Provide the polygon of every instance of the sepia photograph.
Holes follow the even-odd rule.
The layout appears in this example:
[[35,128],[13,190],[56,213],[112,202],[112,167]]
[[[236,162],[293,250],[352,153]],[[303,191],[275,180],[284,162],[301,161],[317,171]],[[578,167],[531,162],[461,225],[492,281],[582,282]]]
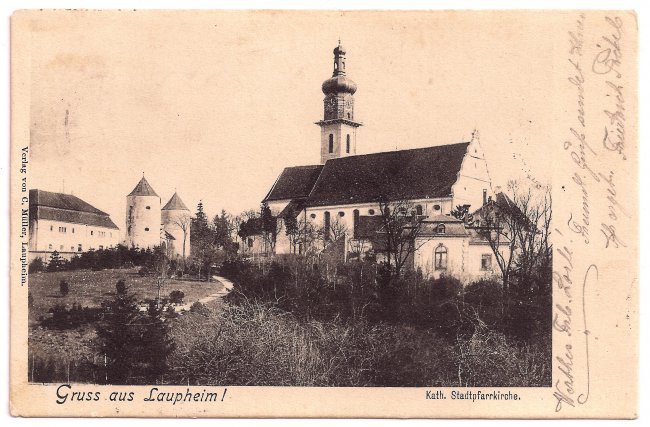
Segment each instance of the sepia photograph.
[[[635,15],[574,12],[170,11],[16,11],[12,21],[14,79],[13,127],[12,161],[21,163],[14,203],[22,205],[13,218],[22,231],[17,278],[21,300],[12,293],[12,310],[20,313],[20,345],[12,335],[12,349],[22,356],[11,372],[23,390],[44,386],[51,406],[109,400],[115,404],[134,400],[132,385],[143,402],[227,402],[234,390],[269,386],[300,390],[400,388],[416,390],[422,401],[515,402],[543,392],[546,410],[567,415],[588,401],[601,333],[591,330],[588,295],[610,273],[620,274],[630,297],[629,276],[579,253],[629,260],[630,274],[636,275],[636,194],[619,180],[636,178],[635,93],[622,93],[635,83]],[[612,45],[606,57],[585,60],[597,24]],[[619,100],[607,112],[604,139],[594,98],[596,87]],[[617,342],[635,342],[635,326]],[[588,73],[613,79],[599,85]],[[416,409],[404,415],[439,416]],[[619,170],[606,163],[605,156],[615,157]]]

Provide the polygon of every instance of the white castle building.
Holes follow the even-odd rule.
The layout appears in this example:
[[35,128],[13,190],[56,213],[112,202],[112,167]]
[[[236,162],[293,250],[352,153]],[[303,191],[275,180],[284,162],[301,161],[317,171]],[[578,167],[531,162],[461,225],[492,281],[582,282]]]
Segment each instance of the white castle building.
[[125,244],[130,247],[145,248],[152,248],[156,246],[163,245],[167,254],[172,257],[186,257],[190,255],[190,225],[191,219],[190,212],[176,192],[162,209],[161,200],[144,176],[127,196],[126,201],[126,235]]
[[[324,111],[324,118],[317,122],[321,129],[320,146],[320,164],[284,168],[263,200],[281,225],[275,243],[275,254],[307,251],[300,239],[292,244],[281,227],[288,213],[295,215],[299,224],[311,223],[323,231],[322,242],[304,244],[321,245],[320,251],[339,238],[333,234],[335,228],[344,231],[346,241],[368,240],[370,249],[381,252],[381,211],[379,200],[407,202],[412,208],[406,215],[415,215],[423,221],[422,232],[414,244],[419,248],[410,263],[411,268],[419,268],[428,276],[453,275],[465,281],[495,274],[498,269],[492,261],[492,248],[464,223],[450,216],[450,212],[458,206],[469,205],[472,212],[478,209],[494,196],[485,158],[478,139],[478,132],[474,132],[470,141],[415,149],[357,155],[357,131],[361,124],[355,117],[354,96],[358,86],[346,75],[346,50],[339,44],[334,50],[333,76],[322,84]],[[245,248],[262,247],[251,240]],[[349,252],[351,246],[346,243],[338,246]]]
[[46,191],[32,188],[29,192],[29,251],[30,261],[36,258],[40,258],[47,263],[55,250],[65,259],[70,259],[75,255],[91,250],[107,249],[117,245],[120,239],[119,230],[108,214],[73,195]]

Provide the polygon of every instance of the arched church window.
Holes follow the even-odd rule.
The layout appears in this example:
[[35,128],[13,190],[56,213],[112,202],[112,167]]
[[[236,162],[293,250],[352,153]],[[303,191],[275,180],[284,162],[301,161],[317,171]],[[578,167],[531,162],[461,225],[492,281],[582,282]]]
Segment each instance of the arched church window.
[[[346,153],[350,153],[350,136],[351,135],[347,134],[346,139]],[[349,117],[349,114],[348,115]]]
[[436,229],[437,233],[441,234],[445,234],[446,229],[444,224],[439,224]]
[[333,134],[329,134],[329,145],[328,147],[329,153],[333,153],[334,143],[334,138]]
[[447,268],[447,257],[448,253],[447,249],[444,245],[440,244],[434,251],[434,261],[436,270],[443,270]]
[[326,211],[325,213],[324,211],[324,237],[325,241],[329,241],[330,237],[330,212]]

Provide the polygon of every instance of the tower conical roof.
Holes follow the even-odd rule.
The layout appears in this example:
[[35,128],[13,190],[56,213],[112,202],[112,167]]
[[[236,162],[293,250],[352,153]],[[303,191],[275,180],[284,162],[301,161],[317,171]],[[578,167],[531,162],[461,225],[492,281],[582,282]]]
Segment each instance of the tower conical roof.
[[136,186],[128,196],[158,196],[157,194],[150,185],[147,181],[144,176],[142,178]]
[[163,210],[185,210],[189,211],[189,210],[183,202],[176,192],[175,192],[168,202],[167,203],[162,209]]

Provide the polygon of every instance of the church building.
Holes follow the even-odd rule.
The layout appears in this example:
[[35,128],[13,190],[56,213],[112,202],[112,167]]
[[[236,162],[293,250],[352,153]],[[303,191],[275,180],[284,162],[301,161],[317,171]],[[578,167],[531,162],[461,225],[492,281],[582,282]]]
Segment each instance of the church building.
[[[458,206],[469,205],[470,212],[478,209],[494,196],[485,158],[479,142],[478,132],[473,132],[471,140],[445,145],[438,145],[422,148],[357,155],[358,132],[362,124],[356,117],[354,98],[357,86],[346,74],[346,51],[340,43],[334,50],[333,75],[322,84],[324,110],[323,119],[315,123],[321,128],[320,147],[320,163],[311,165],[288,167],[283,170],[263,200],[277,219],[279,224],[274,247],[275,254],[304,252],[310,250],[322,250],[341,238],[346,240],[345,251],[352,252],[362,238],[375,243],[375,249],[371,243],[366,249],[381,252],[380,244],[371,236],[382,234],[381,223],[378,219],[383,209],[393,206],[404,211],[403,215],[414,215],[422,225],[422,231],[414,243],[418,249],[410,261],[410,267],[419,268],[427,275],[436,277],[447,274],[466,280],[495,273],[496,266],[491,260],[491,248],[460,220],[449,215]],[[282,228],[288,214],[294,216],[301,228],[320,230],[320,239],[296,238],[292,240]]]

